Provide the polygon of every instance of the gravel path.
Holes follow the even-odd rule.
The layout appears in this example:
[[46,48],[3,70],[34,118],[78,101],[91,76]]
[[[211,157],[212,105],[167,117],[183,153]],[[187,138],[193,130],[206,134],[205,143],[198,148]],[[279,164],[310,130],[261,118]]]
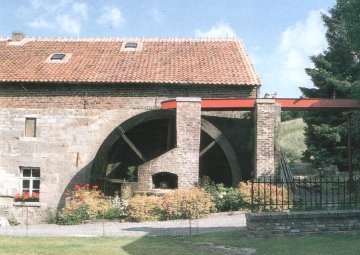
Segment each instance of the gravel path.
[[111,222],[99,222],[88,224],[69,226],[63,226],[47,224],[33,225],[22,225],[6,227],[0,227],[0,235],[7,236],[47,236],[82,237],[115,236],[147,236],[170,235],[185,235],[214,232],[222,232],[245,228],[246,225],[245,212],[236,212],[231,214],[227,213],[219,213],[213,214],[205,218],[191,221],[187,220],[179,220],[155,222],[129,223]]

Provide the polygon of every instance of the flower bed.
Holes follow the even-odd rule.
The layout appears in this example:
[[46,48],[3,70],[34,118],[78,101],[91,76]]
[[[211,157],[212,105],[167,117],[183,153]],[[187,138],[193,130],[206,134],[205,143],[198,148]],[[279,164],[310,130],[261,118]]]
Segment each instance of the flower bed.
[[122,218],[126,217],[126,203],[118,198],[111,200],[105,198],[103,193],[99,190],[97,185],[90,187],[89,183],[84,185],[85,186],[75,185],[74,190],[67,193],[68,197],[65,207],[61,210],[57,217],[57,221],[59,224],[66,225],[80,224],[87,220],[104,219],[113,219]]

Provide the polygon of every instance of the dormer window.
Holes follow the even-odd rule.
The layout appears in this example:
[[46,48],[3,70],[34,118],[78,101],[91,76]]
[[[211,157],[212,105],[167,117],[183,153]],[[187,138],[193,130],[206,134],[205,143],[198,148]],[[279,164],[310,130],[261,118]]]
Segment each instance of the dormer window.
[[51,60],[63,60],[65,58],[65,54],[55,53],[57,54],[53,54],[50,59]]

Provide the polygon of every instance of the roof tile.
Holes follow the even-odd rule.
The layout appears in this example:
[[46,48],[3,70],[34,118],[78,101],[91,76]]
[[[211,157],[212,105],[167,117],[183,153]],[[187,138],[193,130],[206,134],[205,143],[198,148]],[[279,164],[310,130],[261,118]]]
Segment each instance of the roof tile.
[[[59,39],[37,38],[25,38],[26,42],[22,44],[12,44],[6,39],[0,39],[0,82],[16,81],[31,82],[85,82],[108,83],[164,83],[187,84],[211,84],[234,85],[260,85],[260,80],[241,41],[237,38],[231,39],[105,39]],[[72,53],[70,59],[66,62],[60,62],[48,63],[47,58],[53,53]],[[133,51],[121,51],[121,44],[127,41],[142,42],[142,49]]]

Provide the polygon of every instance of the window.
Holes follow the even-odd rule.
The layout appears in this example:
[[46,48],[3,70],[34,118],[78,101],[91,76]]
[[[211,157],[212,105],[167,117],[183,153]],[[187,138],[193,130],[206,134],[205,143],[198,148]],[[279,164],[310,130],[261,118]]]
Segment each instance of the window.
[[33,195],[34,192],[40,194],[40,168],[28,167],[22,167],[20,168],[21,174],[21,185],[20,189],[22,193],[29,192],[30,195]]
[[36,118],[26,118],[25,121],[25,136],[28,137],[36,137]]
[[52,64],[63,64],[69,62],[70,58],[72,57],[72,53],[52,53],[46,58],[45,63]]
[[143,42],[139,41],[125,41],[121,43],[121,46],[120,51],[125,52],[133,52],[142,51],[143,46]]
[[137,48],[137,43],[135,42],[128,42],[125,44],[125,48]]
[[50,59],[53,60],[63,60],[65,56],[65,54],[61,54],[57,53],[58,54],[53,54]]

